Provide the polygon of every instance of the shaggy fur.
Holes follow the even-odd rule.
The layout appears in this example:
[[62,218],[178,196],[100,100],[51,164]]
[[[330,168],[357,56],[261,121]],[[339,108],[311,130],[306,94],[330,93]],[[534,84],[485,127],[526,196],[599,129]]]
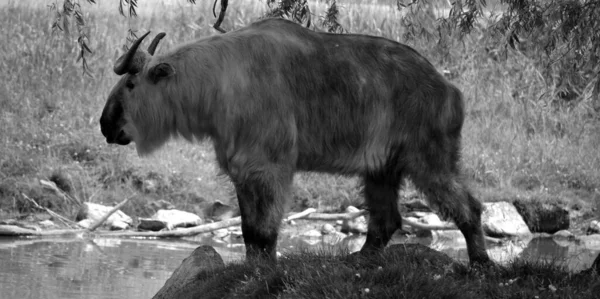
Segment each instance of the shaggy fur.
[[313,171],[363,176],[365,195],[371,214],[364,252],[384,247],[402,222],[397,207],[398,189],[403,178],[408,177],[444,215],[454,220],[466,238],[471,262],[488,262],[480,220],[482,207],[461,180],[458,168],[461,132],[464,118],[464,104],[460,91],[443,77],[424,57],[408,46],[383,38],[361,35],[339,35],[314,32],[286,20],[266,19],[239,30],[182,45],[162,55],[148,56],[138,73],[125,74],[111,92],[101,119],[102,130],[108,141],[123,144],[135,142],[139,153],[145,155],[157,149],[172,137],[181,136],[190,141],[208,138],[212,139],[219,165],[235,184],[242,215],[242,230],[249,257],[265,254],[273,258],[285,199],[288,195],[294,171]]

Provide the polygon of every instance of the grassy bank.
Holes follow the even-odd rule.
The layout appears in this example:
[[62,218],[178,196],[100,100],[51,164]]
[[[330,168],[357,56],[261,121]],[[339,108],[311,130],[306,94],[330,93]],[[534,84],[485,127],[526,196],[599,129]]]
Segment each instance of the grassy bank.
[[[184,210],[197,211],[205,204],[214,200],[236,203],[228,179],[219,176],[209,144],[172,143],[150,158],[138,158],[133,147],[107,146],[99,129],[98,120],[109,91],[118,78],[111,70],[127,35],[128,21],[119,16],[116,4],[83,5],[86,10],[93,52],[88,61],[95,78],[81,76],[81,66],[75,61],[77,48],[73,36],[51,33],[53,14],[39,1],[15,1],[0,7],[0,33],[6,42],[0,44],[0,162],[0,213],[21,213],[31,211],[33,207],[23,194],[62,214],[73,215],[73,203],[42,188],[39,179],[53,180],[75,201],[90,201],[111,204],[130,196],[133,202],[124,209],[127,213],[143,216],[153,212],[152,200],[165,199]],[[451,38],[447,46],[440,46],[435,40],[421,39],[404,40],[405,27],[397,21],[399,13],[391,6],[354,4],[341,0],[341,21],[347,31],[383,36],[410,44],[427,57],[441,70],[449,70],[453,80],[464,93],[467,104],[467,117],[464,129],[463,156],[464,169],[481,200],[537,199],[557,201],[592,215],[594,207],[600,206],[598,187],[600,180],[600,123],[585,97],[567,104],[556,101],[553,86],[547,84],[533,60],[519,53],[512,53],[505,58],[492,55],[497,44],[483,31],[477,31],[460,41]],[[138,11],[139,17],[129,22],[133,29],[168,32],[158,51],[197,37],[218,34],[210,28],[213,20],[210,1],[199,1],[195,6],[179,0],[166,4],[144,5]],[[343,205],[361,203],[357,179],[314,174],[297,175],[295,198],[323,211],[337,210]],[[231,4],[224,27],[237,28],[253,21],[266,9],[262,1],[245,0]],[[313,9],[317,14],[324,6],[315,4]]]
[[600,286],[597,275],[584,273],[573,274],[548,263],[515,261],[504,268],[475,268],[467,269],[464,265],[455,263],[448,257],[424,246],[416,245],[397,245],[387,248],[384,253],[366,257],[343,254],[333,255],[325,250],[321,253],[302,253],[280,258],[276,266],[265,264],[229,264],[222,268],[201,272],[190,282],[184,297],[189,298],[389,298],[457,298],[464,299],[475,298],[597,298]]

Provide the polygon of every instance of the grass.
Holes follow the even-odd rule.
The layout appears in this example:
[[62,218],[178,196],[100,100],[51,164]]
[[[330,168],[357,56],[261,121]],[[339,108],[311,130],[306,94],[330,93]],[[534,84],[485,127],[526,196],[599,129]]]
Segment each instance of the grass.
[[564,269],[546,262],[528,262],[515,260],[504,268],[469,268],[454,262],[448,257],[424,246],[418,245],[394,245],[386,249],[384,253],[366,257],[341,253],[333,253],[328,250],[315,253],[304,252],[280,258],[276,267],[265,263],[230,263],[223,268],[200,272],[192,283],[195,291],[186,293],[189,298],[194,298],[195,294],[204,298],[419,298],[559,298],[596,298],[600,285],[597,275],[585,273],[575,274],[569,273]]
[[[109,91],[118,78],[111,70],[127,35],[127,28],[168,32],[158,51],[190,39],[219,33],[209,28],[214,20],[209,1],[199,1],[195,6],[179,0],[150,5],[144,4],[138,11],[139,17],[128,21],[118,15],[116,4],[83,5],[87,15],[93,53],[88,59],[95,78],[82,76],[81,65],[75,61],[77,48],[74,37],[52,32],[50,26],[54,14],[38,1],[13,1],[0,7],[0,34],[7,43],[0,43],[0,151],[0,215],[31,212],[33,208],[23,194],[62,214],[74,215],[76,209],[62,197],[42,188],[39,179],[52,180],[75,200],[112,204],[126,197],[133,199],[124,212],[143,217],[153,212],[150,202],[165,198],[178,208],[199,213],[205,205],[215,200],[236,204],[232,186],[227,179],[219,176],[210,145],[173,142],[152,157],[140,159],[132,147],[107,146],[100,132],[98,120]],[[484,201],[538,198],[551,198],[570,207],[576,206],[593,217],[593,207],[600,207],[598,184],[600,180],[600,140],[598,114],[591,109],[588,96],[566,104],[553,97],[555,88],[549,85],[532,59],[513,51],[505,58],[492,55],[498,45],[485,30],[477,30],[462,41],[450,37],[445,47],[428,38],[404,40],[405,27],[398,20],[399,12],[392,7],[343,1],[339,2],[341,14],[340,22],[348,32],[378,35],[408,43],[426,56],[441,70],[449,70],[452,80],[464,92],[467,105],[467,116],[463,133],[463,167],[479,197]],[[316,174],[299,174],[296,179],[294,201],[326,211],[337,211],[347,205],[361,203],[359,181],[355,178]],[[262,1],[245,0],[231,5],[223,28],[238,28],[253,21],[266,9]],[[313,4],[313,13],[323,11],[324,4]]]

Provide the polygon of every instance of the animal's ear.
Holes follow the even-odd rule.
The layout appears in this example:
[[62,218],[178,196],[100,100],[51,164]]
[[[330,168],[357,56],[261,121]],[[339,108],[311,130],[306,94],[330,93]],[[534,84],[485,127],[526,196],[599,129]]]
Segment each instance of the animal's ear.
[[173,66],[171,64],[167,63],[159,63],[151,68],[148,73],[149,78],[151,82],[155,84],[162,79],[171,76],[175,74],[175,70]]

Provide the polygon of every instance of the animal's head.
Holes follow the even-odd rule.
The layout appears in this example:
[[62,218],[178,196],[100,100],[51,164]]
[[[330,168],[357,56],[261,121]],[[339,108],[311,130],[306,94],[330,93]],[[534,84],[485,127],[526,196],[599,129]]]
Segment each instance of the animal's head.
[[150,33],[148,32],[137,40],[128,51],[117,60],[114,66],[114,73],[122,76],[110,93],[100,119],[101,130],[108,143],[115,143],[121,145],[127,145],[132,141],[136,143],[137,150],[141,154],[150,152],[161,145],[167,138],[170,133],[163,122],[167,121],[162,116],[166,108],[164,102],[164,87],[175,73],[173,66],[166,62],[161,62],[153,56],[159,41],[166,35],[162,32],[156,36],[150,45],[147,52],[139,48],[142,41]]

